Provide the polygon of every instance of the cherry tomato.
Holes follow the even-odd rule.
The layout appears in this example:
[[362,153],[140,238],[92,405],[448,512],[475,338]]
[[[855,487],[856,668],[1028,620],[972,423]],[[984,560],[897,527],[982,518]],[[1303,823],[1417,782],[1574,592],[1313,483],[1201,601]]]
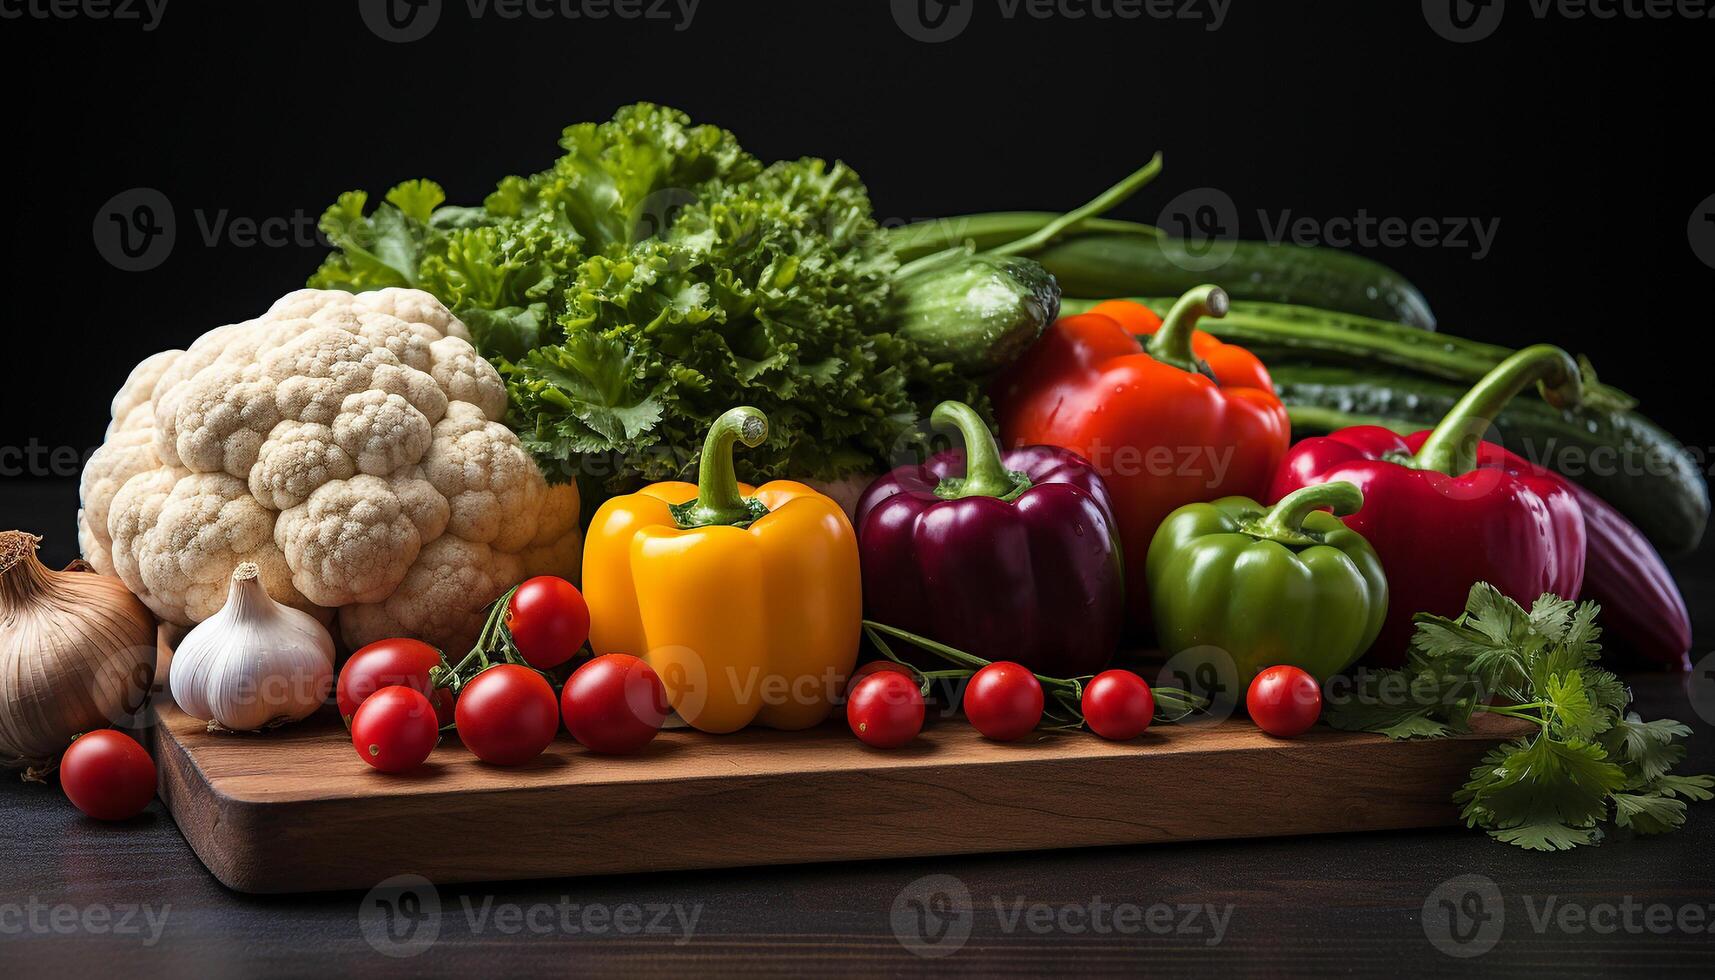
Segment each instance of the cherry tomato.
[[552,576],[537,576],[521,584],[507,605],[505,622],[519,651],[530,665],[543,670],[558,666],[575,656],[589,637],[590,614],[582,593],[568,581]]
[[1085,688],[1081,700],[1081,708],[1087,725],[1094,733],[1108,740],[1125,741],[1141,735],[1151,724],[1155,710],[1153,693],[1147,683],[1134,672],[1116,669],[1106,671],[1093,678]]
[[1289,738],[1302,734],[1318,720],[1322,705],[1321,691],[1316,679],[1302,669],[1291,666],[1274,666],[1261,671],[1252,682],[1246,696],[1246,707],[1254,723],[1265,732],[1278,737]]
[[841,689],[843,698],[849,698],[851,693],[855,691],[860,681],[878,672],[899,672],[911,677],[910,670],[903,665],[890,660],[882,659],[868,662],[861,665],[847,678]]
[[541,754],[553,740],[559,725],[558,702],[549,683],[533,670],[516,664],[503,664],[483,670],[465,685],[455,704],[456,726],[461,740],[479,759],[495,765],[514,766],[528,762]]
[[864,743],[877,748],[894,748],[910,742],[921,732],[925,714],[925,704],[917,681],[906,671],[879,667],[866,674],[860,670],[847,703],[847,719],[852,732]]
[[430,671],[442,661],[437,649],[421,641],[407,638],[391,638],[372,643],[360,649],[350,657],[340,672],[336,692],[338,710],[347,727],[351,727],[355,713],[364,700],[382,688],[398,685],[411,688],[428,697],[435,706],[438,719],[442,725],[452,722],[453,699],[450,690],[436,689],[430,679]]
[[595,658],[577,668],[565,684],[561,697],[561,713],[568,730],[577,741],[595,752],[610,754],[624,754],[638,751],[654,738],[670,711],[664,686],[653,669],[639,658],[623,654],[611,654]]
[[1040,722],[1044,706],[1044,696],[1039,682],[1027,668],[1012,662],[995,662],[977,671],[968,684],[963,696],[963,708],[968,719],[985,737],[1002,742],[1015,741],[1030,733]]
[[357,753],[371,766],[383,772],[400,773],[415,769],[426,760],[439,740],[439,721],[432,703],[421,692],[406,686],[390,686],[375,692],[359,706],[351,726],[352,740]]
[[60,765],[60,779],[65,794],[80,811],[93,818],[106,821],[126,820],[141,813],[155,795],[157,776],[156,768],[149,754],[135,740],[116,730],[108,729],[90,732],[78,738],[64,753]]

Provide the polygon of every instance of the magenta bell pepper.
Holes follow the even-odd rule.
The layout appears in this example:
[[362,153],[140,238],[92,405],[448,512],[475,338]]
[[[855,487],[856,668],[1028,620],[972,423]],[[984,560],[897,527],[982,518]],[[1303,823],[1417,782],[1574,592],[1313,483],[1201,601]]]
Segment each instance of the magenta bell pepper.
[[922,465],[900,467],[874,481],[861,496],[855,512],[867,616],[990,660],[1015,661],[1045,676],[1072,677],[1100,672],[1116,653],[1124,609],[1122,564],[1109,494],[1096,470],[1078,454],[1052,446],[1026,446],[1003,454],[980,416],[965,404],[945,401],[932,412],[933,423],[959,429],[966,449],[939,452]]

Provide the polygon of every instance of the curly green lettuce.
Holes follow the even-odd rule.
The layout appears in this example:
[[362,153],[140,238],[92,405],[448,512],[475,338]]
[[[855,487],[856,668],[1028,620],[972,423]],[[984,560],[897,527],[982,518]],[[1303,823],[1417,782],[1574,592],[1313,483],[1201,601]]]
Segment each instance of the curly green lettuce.
[[511,424],[551,479],[576,479],[614,493],[644,481],[688,476],[708,423],[735,404],[755,405],[771,419],[769,441],[739,458],[743,478],[834,479],[883,467],[896,446],[936,401],[980,398],[970,382],[885,328],[889,281],[898,264],[874,220],[866,188],[851,169],[812,158],[765,165],[741,149],[732,134],[664,107],[640,104],[621,109],[609,123],[569,126],[560,141],[565,154],[540,174],[504,178],[480,207],[447,207],[441,187],[425,180],[400,184],[371,212],[364,192],[348,192],[322,217],[321,229],[336,246],[309,284],[356,291],[403,285],[430,291],[455,311],[508,382]]

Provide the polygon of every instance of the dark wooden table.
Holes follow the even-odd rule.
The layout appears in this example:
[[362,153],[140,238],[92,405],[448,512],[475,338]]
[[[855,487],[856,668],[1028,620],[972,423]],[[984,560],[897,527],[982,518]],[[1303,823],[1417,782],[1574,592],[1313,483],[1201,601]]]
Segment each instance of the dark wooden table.
[[[1458,830],[1227,842],[435,888],[407,882],[390,891],[255,898],[229,892],[205,872],[158,804],[132,824],[108,826],[81,818],[53,786],[30,785],[0,779],[0,967],[8,977],[500,974],[590,972],[710,974],[1055,973],[1450,975],[1481,972],[1712,974],[1715,965],[1715,803],[1694,807],[1686,829],[1658,839],[1613,839],[1599,847],[1552,856],[1525,852]],[[1715,725],[1694,713],[1680,677],[1631,675],[1644,716],[1674,716],[1695,727],[1686,772],[1715,772]],[[0,490],[0,523],[49,531],[48,558],[69,558],[67,486]],[[1702,651],[1715,631],[1715,556],[1707,549],[1678,568],[1695,608]],[[567,825],[563,847],[580,847],[579,827]],[[506,835],[506,826],[472,826],[468,833]],[[455,840],[423,840],[424,848],[457,848]]]

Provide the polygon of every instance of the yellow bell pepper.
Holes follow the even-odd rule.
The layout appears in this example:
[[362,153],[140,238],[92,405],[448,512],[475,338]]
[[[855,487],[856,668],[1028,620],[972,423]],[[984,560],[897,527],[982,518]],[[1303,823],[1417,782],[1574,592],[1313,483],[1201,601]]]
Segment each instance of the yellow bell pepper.
[[672,706],[687,723],[704,732],[727,733],[755,724],[790,731],[814,726],[828,717],[834,696],[855,664],[862,620],[860,563],[854,531],[836,502],[800,483],[776,480],[756,489],[737,482],[732,464],[735,439],[755,448],[767,437],[767,421],[759,410],[741,406],[719,417],[707,435],[696,484],[666,481],[606,502],[593,518],[585,543],[582,583],[591,614],[591,644],[596,654],[628,653],[643,657],[662,679]]

